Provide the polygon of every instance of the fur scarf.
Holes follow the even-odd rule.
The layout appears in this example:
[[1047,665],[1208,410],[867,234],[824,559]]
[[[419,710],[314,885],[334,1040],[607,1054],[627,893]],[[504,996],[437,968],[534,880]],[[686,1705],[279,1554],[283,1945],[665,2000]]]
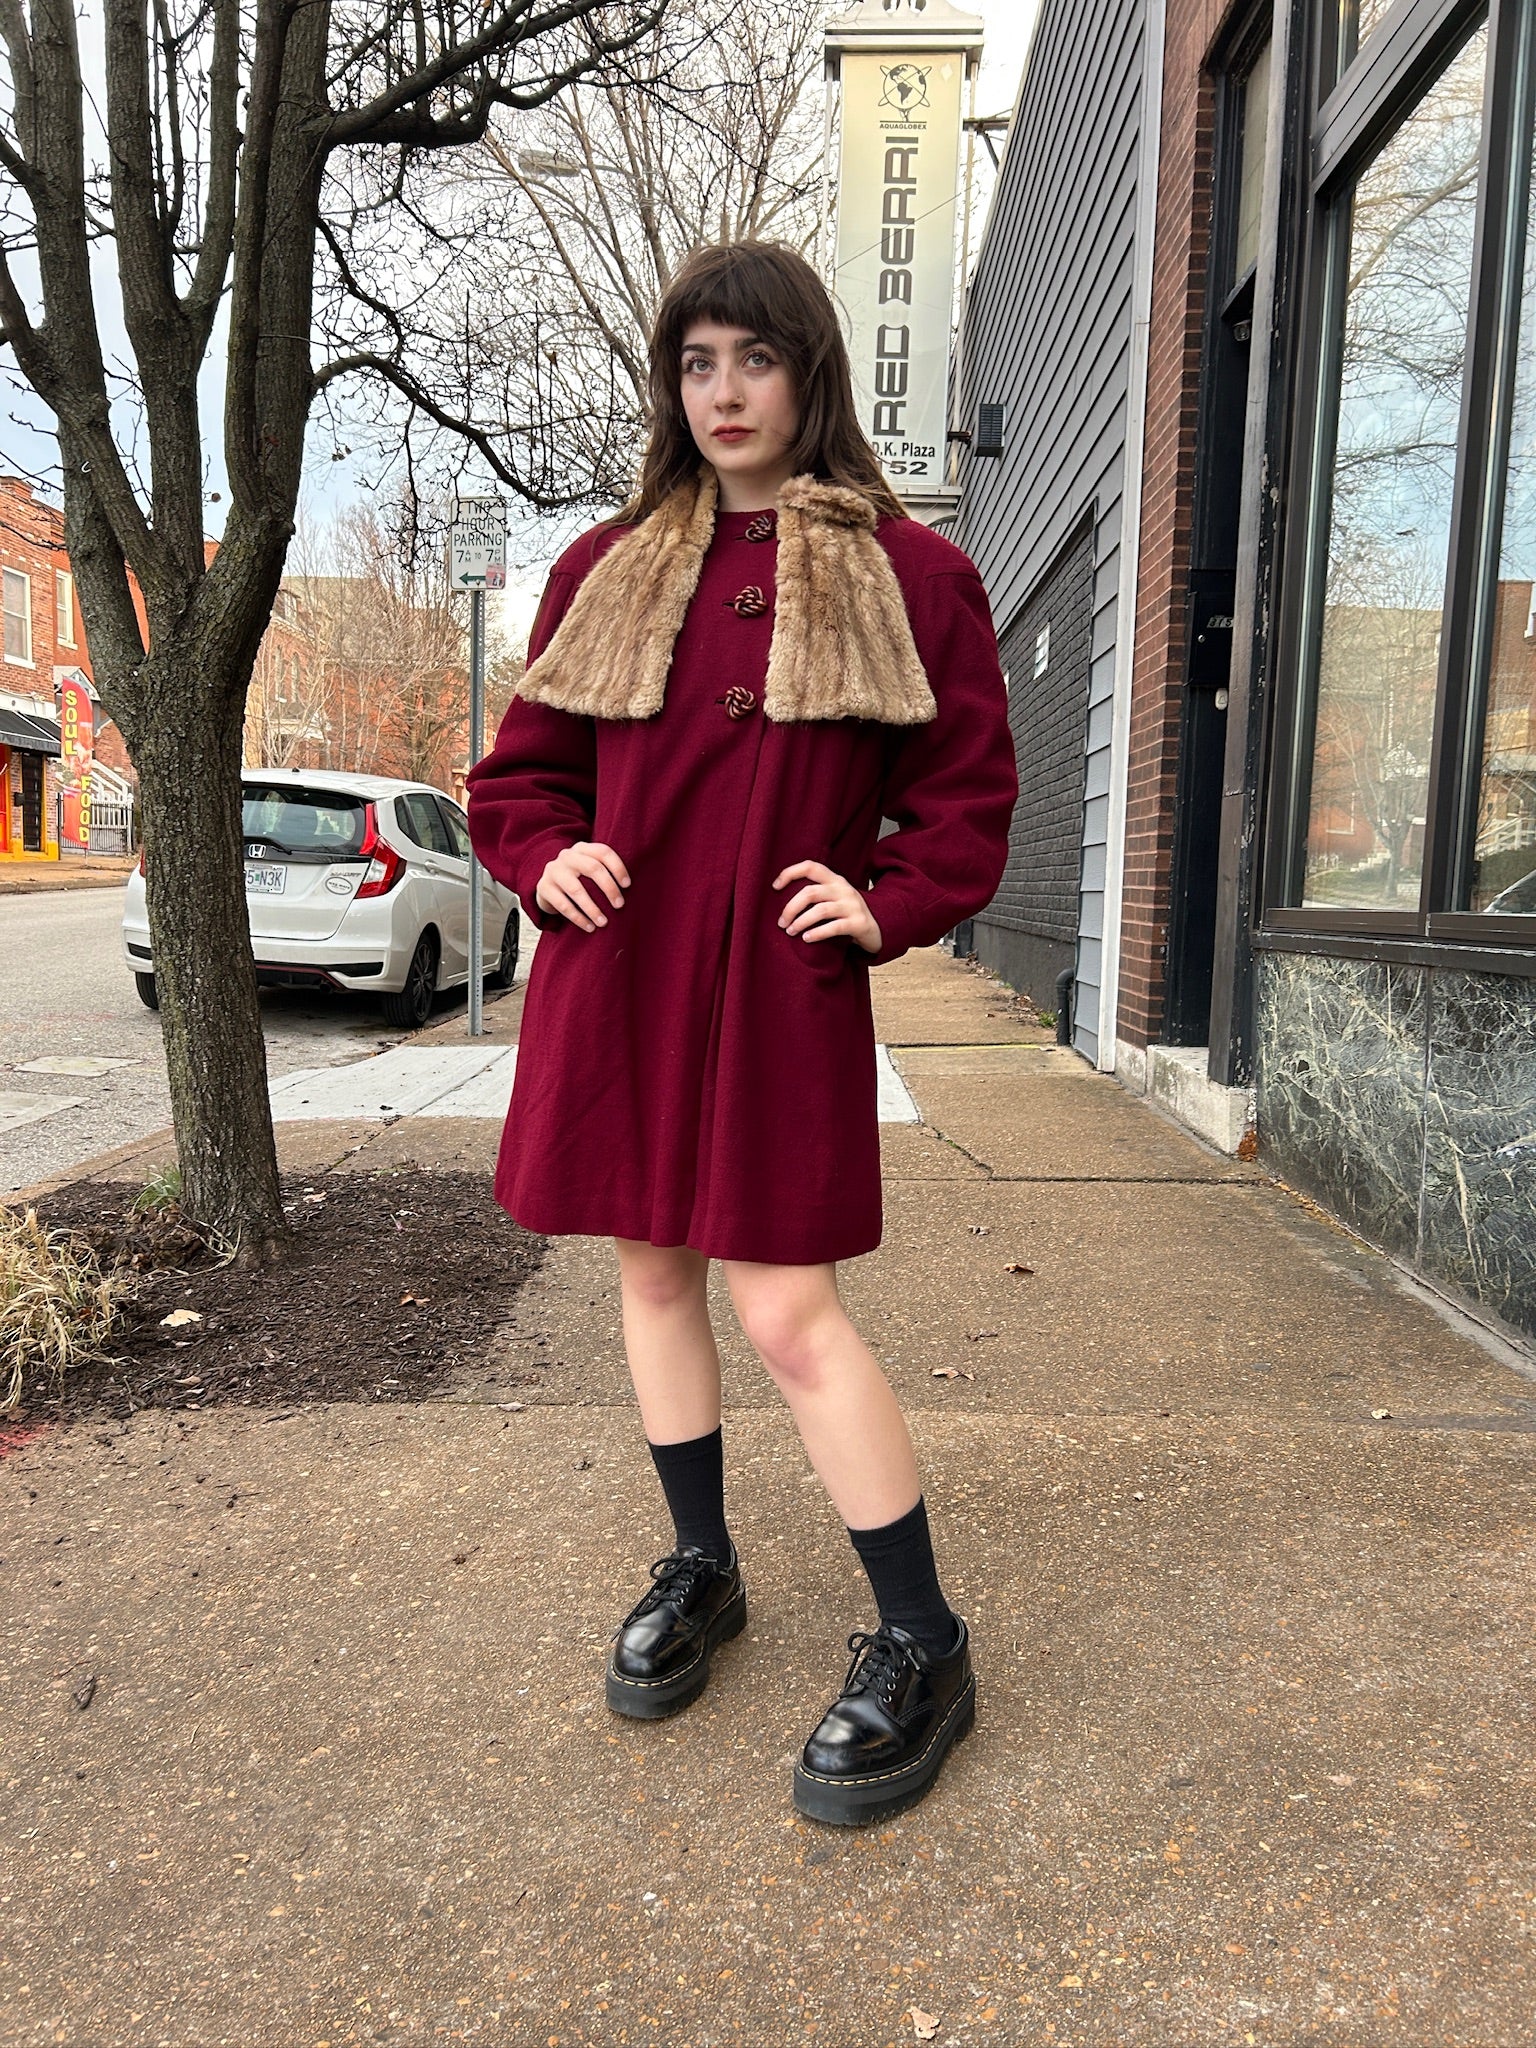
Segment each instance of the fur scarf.
[[[877,514],[863,493],[804,474],[786,481],[778,495],[776,601],[763,705],[766,717],[779,722],[857,718],[899,725],[926,723],[937,708],[914,642],[902,594],[890,560],[874,536]],[[718,481],[713,466],[703,464],[694,482],[680,486],[647,518],[624,533],[584,577],[550,642],[522,678],[517,695],[556,709],[606,719],[646,719],[661,710],[670,661],[715,528]]]

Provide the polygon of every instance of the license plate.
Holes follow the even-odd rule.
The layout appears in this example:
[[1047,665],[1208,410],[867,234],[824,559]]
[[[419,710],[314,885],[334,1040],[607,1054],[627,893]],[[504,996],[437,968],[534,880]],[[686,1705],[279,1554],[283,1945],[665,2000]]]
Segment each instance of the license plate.
[[277,894],[285,892],[286,870],[283,866],[266,866],[247,863],[245,867],[245,886],[247,893]]

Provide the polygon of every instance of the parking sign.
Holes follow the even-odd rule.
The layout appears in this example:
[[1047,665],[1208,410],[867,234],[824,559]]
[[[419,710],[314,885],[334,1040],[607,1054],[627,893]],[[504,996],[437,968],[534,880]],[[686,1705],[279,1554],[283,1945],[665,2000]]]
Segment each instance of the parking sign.
[[454,589],[500,590],[506,587],[506,504],[501,498],[457,499],[450,536],[450,582]]

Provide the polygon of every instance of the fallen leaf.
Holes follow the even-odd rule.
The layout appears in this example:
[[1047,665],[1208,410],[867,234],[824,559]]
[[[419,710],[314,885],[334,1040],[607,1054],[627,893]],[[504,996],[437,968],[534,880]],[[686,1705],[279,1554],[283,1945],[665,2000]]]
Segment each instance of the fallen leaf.
[[178,1308],[160,1320],[160,1327],[180,1328],[186,1325],[200,1322],[203,1318],[200,1312],[189,1308]]
[[974,1380],[974,1374],[953,1366],[942,1366],[931,1370],[931,1377],[947,1380],[959,1378],[970,1380]]
[[978,1224],[973,1224],[968,1226],[969,1234],[978,1235],[985,1235],[990,1234],[990,1227]]
[[998,1337],[999,1333],[996,1329],[980,1329],[974,1332],[968,1331],[964,1333],[967,1341],[975,1342]]
[[430,1305],[430,1298],[419,1296],[413,1293],[406,1293],[401,1296],[401,1305],[410,1305],[425,1306]]
[[77,1708],[83,1711],[89,1708],[97,1690],[98,1680],[96,1674],[92,1673],[85,1676],[72,1692],[71,1696]]
[[937,2018],[914,2006],[908,2009],[907,2016],[912,2020],[915,2038],[921,2041],[931,2041],[936,2035],[940,2024]]
[[1029,1276],[1033,1276],[1035,1268],[1020,1262],[1009,1262],[1005,1267],[1005,1271]]
[[1378,1408],[1370,1411],[1372,1419],[1381,1420],[1388,1419],[1392,1419],[1392,1410],[1385,1408]]

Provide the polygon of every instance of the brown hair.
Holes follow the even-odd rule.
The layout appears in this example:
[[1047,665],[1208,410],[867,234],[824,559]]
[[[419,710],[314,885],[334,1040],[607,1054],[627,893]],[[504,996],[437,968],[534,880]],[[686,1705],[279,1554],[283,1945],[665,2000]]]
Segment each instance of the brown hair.
[[859,424],[853,396],[849,360],[829,293],[814,268],[789,245],[748,240],[696,248],[675,272],[661,300],[650,342],[649,384],[651,431],[637,489],[617,518],[627,524],[647,517],[675,489],[694,478],[704,461],[687,422],[681,395],[682,340],[692,324],[702,320],[750,330],[774,346],[784,357],[799,404],[799,434],[791,452],[793,471],[860,490],[880,514],[901,519],[909,516],[882,473],[876,452]]

